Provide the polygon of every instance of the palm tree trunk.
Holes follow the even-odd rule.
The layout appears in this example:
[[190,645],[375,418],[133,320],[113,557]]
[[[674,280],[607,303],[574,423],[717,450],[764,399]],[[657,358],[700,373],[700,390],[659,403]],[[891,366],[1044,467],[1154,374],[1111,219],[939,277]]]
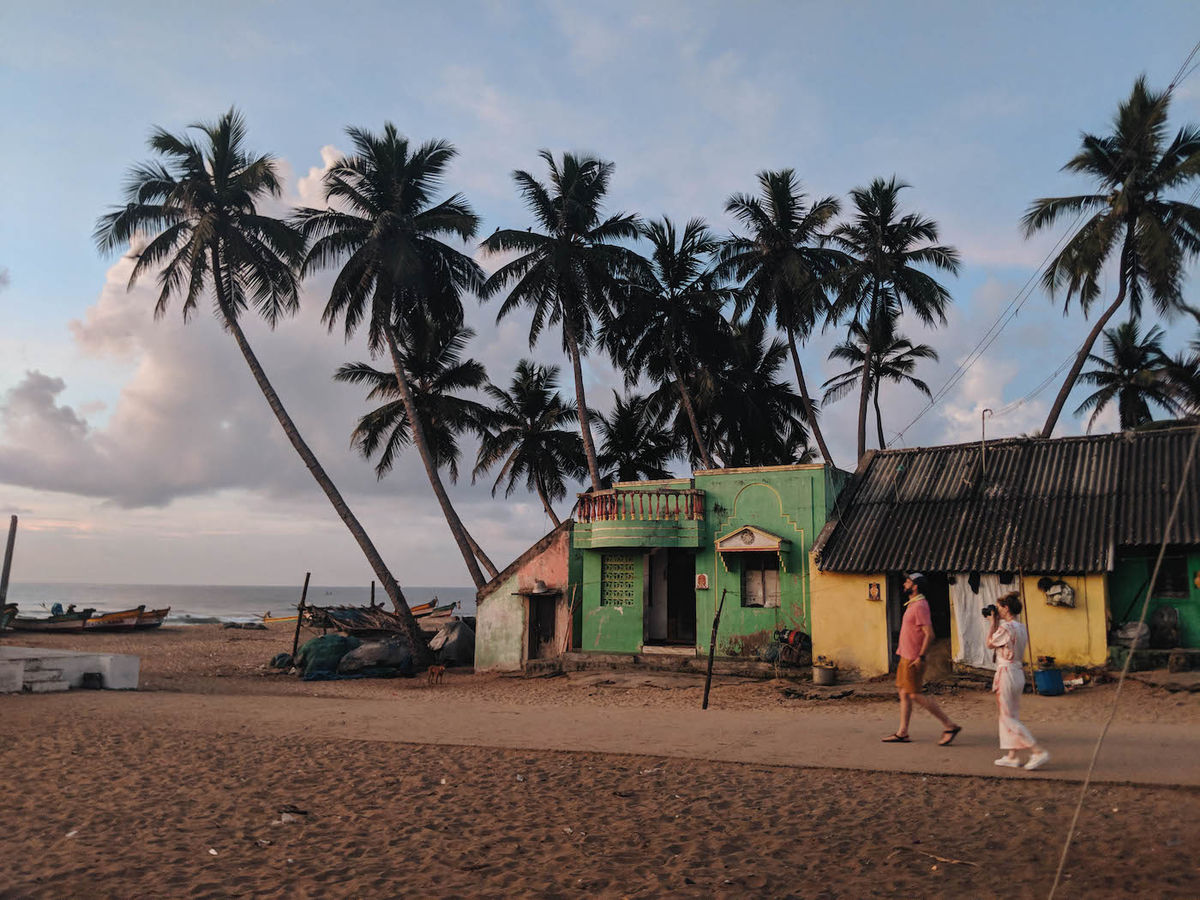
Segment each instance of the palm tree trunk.
[[667,350],[675,379],[692,431],[702,461],[706,469],[713,469],[713,464],[706,443],[702,437],[690,392],[684,382],[677,360],[674,348],[672,347]]
[[861,460],[866,451],[866,426],[868,402],[873,386],[871,377],[873,357],[873,340],[871,336],[875,333],[879,294],[879,283],[875,281],[872,287],[871,303],[865,331],[868,338],[865,343],[857,429],[857,459]]
[[555,513],[549,501],[544,489],[540,475],[535,475],[535,485],[537,492],[547,514],[551,520],[555,528],[560,526],[561,522]]
[[1118,294],[1112,305],[1101,315],[1092,328],[1078,354],[1057,396],[1045,422],[1040,437],[1050,438],[1067,398],[1072,390],[1096,340],[1109,320],[1124,303],[1127,287],[1127,278],[1122,273]]
[[[233,336],[257,383],[288,439],[362,550],[375,575],[390,599],[419,666],[425,666],[433,662],[433,657],[407,604],[402,590],[390,572],[376,548],[340,493],[300,434],[262,368],[237,321],[225,312],[228,308],[223,298],[223,287],[217,286],[224,323]],[[220,286],[220,275],[213,280]]]
[[590,419],[585,397],[581,364],[578,343],[569,319],[569,315],[564,312],[563,321],[564,335],[567,340],[568,348],[571,358],[575,383],[577,407],[581,431],[592,489],[598,492],[601,488],[601,483],[593,440],[590,428]]
[[471,533],[463,526],[464,530],[473,552],[477,559],[488,573],[491,578],[495,578],[499,574],[498,570],[482,548],[476,541]]
[[879,383],[877,380],[873,392],[874,411],[875,409],[879,446],[880,451],[885,449],[885,442],[879,400]]
[[815,408],[808,392],[798,354],[794,333],[792,329],[787,328],[787,338],[792,357],[798,385],[812,434],[827,465],[836,467],[826,444],[818,422]]
[[429,480],[451,532],[459,548],[471,578],[477,589],[483,587],[487,581],[480,570],[471,541],[446,492],[428,445],[422,421],[417,413],[414,397],[400,355],[395,333],[390,324],[384,328],[400,395],[407,414],[414,444],[417,448]]

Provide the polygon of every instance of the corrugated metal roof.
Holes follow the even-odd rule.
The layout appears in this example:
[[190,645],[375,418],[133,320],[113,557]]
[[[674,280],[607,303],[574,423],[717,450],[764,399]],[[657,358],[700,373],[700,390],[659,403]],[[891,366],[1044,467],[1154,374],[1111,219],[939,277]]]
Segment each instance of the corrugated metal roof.
[[[814,547],[820,569],[830,571],[992,571],[1095,572],[1111,569],[1115,546],[1152,545],[1160,542],[1185,466],[1194,428],[1043,440],[1023,438],[989,442],[983,454],[979,443],[876,452],[864,459]],[[1200,465],[1194,460],[1171,540],[1172,544],[1200,544]]]

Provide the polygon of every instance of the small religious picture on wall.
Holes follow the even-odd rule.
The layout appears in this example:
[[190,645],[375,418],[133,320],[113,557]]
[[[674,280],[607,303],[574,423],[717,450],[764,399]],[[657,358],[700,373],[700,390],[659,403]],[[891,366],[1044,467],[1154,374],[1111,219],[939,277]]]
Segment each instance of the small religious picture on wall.
[[875,601],[881,600],[881,592],[879,583],[869,583],[868,590],[868,600]]

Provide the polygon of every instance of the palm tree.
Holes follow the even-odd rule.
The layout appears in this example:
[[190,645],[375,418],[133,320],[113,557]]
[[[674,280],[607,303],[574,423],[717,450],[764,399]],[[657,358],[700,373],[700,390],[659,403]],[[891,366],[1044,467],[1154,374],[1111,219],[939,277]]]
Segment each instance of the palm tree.
[[527,489],[536,491],[548,516],[557,528],[561,523],[551,504],[566,495],[566,480],[581,478],[585,471],[581,438],[575,430],[562,427],[576,425],[578,417],[575,407],[558,394],[558,366],[542,367],[524,358],[518,363],[508,391],[491,384],[484,389],[496,404],[483,414],[486,425],[473,477],[488,471],[497,463],[503,463],[492,489],[493,497],[503,482],[506,497],[511,495],[523,477]]
[[609,415],[598,414],[597,419],[602,441],[598,462],[605,472],[604,483],[610,485],[619,481],[657,480],[672,477],[667,467],[677,450],[677,442],[668,427],[667,415],[645,396],[632,393],[622,397],[614,391],[614,407]]
[[131,255],[135,260],[128,287],[155,268],[160,291],[155,308],[155,318],[164,315],[172,298],[181,297],[185,320],[195,310],[199,299],[212,289],[218,319],[235,340],[255,380],[289,440],[354,537],[395,608],[418,660],[425,663],[429,653],[398,584],[363,528],[295,426],[247,340],[238,320],[250,304],[272,325],[298,309],[296,270],[302,256],[303,240],[287,223],[259,214],[257,204],[265,198],[280,196],[281,189],[274,159],[268,155],[255,156],[244,148],[246,128],[243,117],[232,108],[216,122],[191,125],[201,140],[155,128],[147,144],[161,158],[132,168],[126,188],[126,204],[99,218],[93,237],[103,253],[146,239]]
[[[1181,412],[1189,416],[1200,416],[1200,331],[1191,342],[1189,351],[1183,351],[1173,357],[1164,357],[1164,373],[1172,398]],[[1190,307],[1187,311],[1200,323],[1200,311]]]
[[744,236],[732,235],[720,249],[718,275],[742,281],[741,298],[752,306],[756,316],[765,319],[773,315],[775,324],[786,336],[803,404],[803,414],[827,464],[834,464],[817,420],[818,410],[807,389],[796,346],[805,343],[817,323],[825,320],[830,310],[827,289],[831,280],[845,262],[844,254],[824,245],[822,231],[839,212],[839,203],[835,197],[820,198],[808,207],[793,169],[759,172],[760,197],[737,193],[729,198],[725,207],[749,232]]
[[1174,414],[1178,408],[1167,378],[1166,361],[1162,348],[1163,330],[1154,326],[1142,337],[1137,320],[1133,320],[1104,331],[1108,359],[1093,354],[1088,357],[1098,367],[1081,373],[1079,380],[1098,389],[1084,400],[1075,411],[1076,416],[1092,409],[1087,428],[1089,434],[1097,418],[1112,401],[1117,401],[1120,429],[1129,430],[1152,421],[1151,403]]
[[720,245],[700,218],[688,221],[680,237],[669,217],[643,226],[641,232],[652,243],[651,266],[644,285],[632,285],[608,334],[613,357],[624,372],[626,388],[634,386],[645,372],[658,386],[670,385],[671,391],[656,395],[665,400],[672,392],[676,395],[669,406],[681,405],[690,425],[691,437],[704,469],[714,468],[697,416],[684,370],[694,371],[700,359],[728,331],[720,310],[729,293],[716,287],[714,278],[705,265]]
[[[718,357],[707,359],[692,382],[698,413],[707,426],[706,435],[713,454],[727,467],[774,465],[806,461],[808,436],[804,423],[805,408],[802,399],[779,371],[788,363],[788,345],[777,338],[768,338],[765,323],[758,317],[752,316],[744,321],[731,323],[731,337]],[[686,425],[677,415],[674,428],[677,436],[687,435]]]
[[[947,289],[919,267],[928,267],[953,274],[959,269],[959,254],[953,247],[937,244],[939,228],[935,221],[916,213],[900,214],[899,193],[910,186],[893,176],[890,180],[875,179],[866,187],[852,189],[853,217],[833,231],[832,243],[846,253],[850,261],[840,274],[836,318],[845,317],[867,331],[880,327],[878,317],[911,311],[927,326],[946,323],[945,309],[951,298]],[[873,365],[869,365],[861,382],[857,436],[858,459],[865,453],[867,405],[873,390],[872,379]]]
[[864,376],[869,380],[876,419],[879,447],[885,448],[885,440],[879,399],[881,385],[884,380],[897,384],[908,383],[930,398],[931,392],[927,384],[913,375],[918,361],[925,359],[938,360],[938,354],[927,344],[915,344],[895,330],[895,317],[881,314],[869,329],[854,321],[851,325],[848,339],[834,347],[828,357],[850,363],[852,367],[825,382],[824,404],[835,402],[861,383]]
[[322,317],[331,330],[341,318],[348,339],[365,320],[371,351],[386,350],[390,357],[399,395],[407,414],[413,438],[430,483],[476,588],[486,584],[470,539],[441,481],[435,456],[427,438],[399,348],[398,330],[421,318],[456,324],[462,321],[462,292],[480,289],[483,273],[471,257],[448,244],[447,239],[469,240],[475,235],[479,220],[460,194],[435,202],[446,168],[457,152],[447,141],[433,140],[415,147],[389,122],[380,135],[356,128],[346,130],[357,152],[336,160],[323,177],[328,209],[298,209],[295,219],[309,245],[303,273],[341,264]]
[[[415,317],[398,325],[396,333],[401,359],[433,458],[439,469],[447,467],[452,482],[457,482],[460,452],[457,437],[465,431],[481,433],[485,407],[476,401],[456,395],[458,391],[483,388],[487,381],[485,369],[477,360],[460,358],[474,331],[462,325],[438,322],[426,317]],[[394,371],[380,371],[365,362],[343,365],[334,376],[335,380],[356,384],[365,383],[372,387],[367,399],[387,399],[386,403],[361,418],[352,436],[352,442],[366,458],[370,459],[383,444],[376,471],[380,479],[391,470],[397,454],[412,443],[412,431]],[[464,525],[463,529],[475,555],[492,577],[499,573],[497,568]]]
[[1083,134],[1080,151],[1062,168],[1094,177],[1098,193],[1036,200],[1022,220],[1026,237],[1053,225],[1064,216],[1090,216],[1043,272],[1042,283],[1051,296],[1065,290],[1064,312],[1069,311],[1071,300],[1076,297],[1085,317],[1101,293],[1100,283],[1106,264],[1116,257],[1118,285],[1116,297],[1092,326],[1048,414],[1041,437],[1050,437],[1068,396],[1106,323],[1129,299],[1131,318],[1140,317],[1147,294],[1159,314],[1170,315],[1183,307],[1182,286],[1187,262],[1200,253],[1200,206],[1166,198],[1167,193],[1188,190],[1200,173],[1200,130],[1190,125],[1181,128],[1168,144],[1167,118],[1170,93],[1150,91],[1143,75],[1135,83],[1129,98],[1118,107],[1110,135]]
[[497,315],[497,322],[522,305],[531,307],[530,347],[548,324],[562,328],[563,346],[572,363],[580,427],[592,489],[598,490],[601,482],[584,389],[581,359],[592,346],[597,323],[605,327],[612,317],[611,306],[618,279],[644,271],[644,261],[632,251],[613,242],[638,237],[637,216],[620,212],[602,219],[602,206],[614,165],[591,156],[564,153],[561,167],[547,149],[538,153],[549,169],[550,183],[546,186],[524,170],[512,173],[517,187],[541,231],[499,229],[481,244],[488,253],[519,253],[519,257],[504,265],[488,279],[481,292],[485,299],[513,284]]

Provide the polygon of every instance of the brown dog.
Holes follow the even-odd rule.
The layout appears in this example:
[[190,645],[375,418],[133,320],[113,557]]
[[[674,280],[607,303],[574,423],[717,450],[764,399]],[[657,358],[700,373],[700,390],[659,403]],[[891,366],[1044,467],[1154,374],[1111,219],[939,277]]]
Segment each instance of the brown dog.
[[445,672],[445,666],[436,664],[428,666],[427,673],[427,682],[429,686],[441,683]]

